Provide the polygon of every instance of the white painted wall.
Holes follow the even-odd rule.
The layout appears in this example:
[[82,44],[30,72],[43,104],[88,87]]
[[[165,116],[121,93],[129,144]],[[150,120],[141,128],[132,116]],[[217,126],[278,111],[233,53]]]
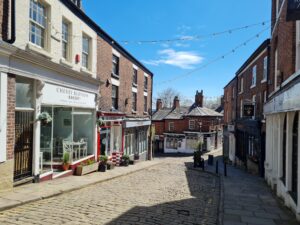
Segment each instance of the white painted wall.
[[0,152],[0,162],[3,162],[7,160],[6,138],[7,118],[7,74],[1,72],[0,75],[0,106],[1,104],[0,111],[0,147],[1,145]]
[[44,51],[40,48],[35,46],[29,42],[29,20],[30,4],[30,0],[16,0],[16,34],[17,38],[14,45],[24,50],[29,48],[33,51],[36,51],[41,53],[45,53],[45,55],[49,56],[52,61],[58,63],[65,65],[61,60],[62,50],[61,34],[62,26],[62,22],[63,18],[64,18],[71,22],[72,26],[71,49],[71,61],[67,65],[73,69],[77,71],[85,71],[81,66],[81,62],[77,64],[75,62],[75,55],[79,54],[81,57],[82,49],[82,34],[84,33],[91,38],[91,57],[92,61],[89,73],[94,77],[96,77],[97,63],[97,34],[88,26],[84,23],[68,9],[58,0],[42,0],[41,2],[47,6],[49,14],[48,22],[48,32],[49,30],[48,40],[49,44],[48,45],[49,48]]

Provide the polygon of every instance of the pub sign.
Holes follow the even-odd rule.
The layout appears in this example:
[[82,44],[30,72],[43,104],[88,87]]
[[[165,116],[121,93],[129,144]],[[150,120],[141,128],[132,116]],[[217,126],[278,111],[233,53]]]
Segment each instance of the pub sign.
[[287,21],[291,21],[300,20],[300,0],[288,0],[287,13],[286,19]]
[[254,115],[254,105],[252,104],[244,104],[244,108],[243,113],[244,117],[253,117]]

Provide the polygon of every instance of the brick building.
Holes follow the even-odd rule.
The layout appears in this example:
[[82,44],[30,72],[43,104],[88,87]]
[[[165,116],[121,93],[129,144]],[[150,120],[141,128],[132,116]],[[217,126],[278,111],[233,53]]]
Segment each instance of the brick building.
[[[1,28],[0,55],[0,123],[0,145],[5,147],[0,148],[0,189],[10,189],[14,185],[32,181],[42,181],[72,174],[77,166],[82,162],[91,159],[97,160],[99,155],[100,134],[97,125],[98,118],[108,131],[111,127],[116,127],[108,138],[112,147],[112,152],[123,152],[130,153],[129,149],[134,149],[127,139],[130,134],[136,132],[140,141],[136,145],[141,157],[146,159],[148,147],[149,126],[151,122],[149,118],[149,109],[151,105],[152,85],[152,73],[148,70],[106,33],[82,11],[81,0],[5,0],[0,2],[0,24]],[[70,153],[70,170],[62,172],[62,158],[66,151]],[[112,73],[116,60],[119,64],[118,71],[119,79],[112,79]],[[137,70],[137,82],[133,86],[132,82],[133,67]],[[45,115],[51,118],[51,122],[39,119]],[[120,87],[117,91],[114,87]]]
[[300,86],[300,48],[299,41],[300,34],[299,25],[299,21],[287,21],[287,11],[288,5],[293,6],[292,1],[280,1],[272,0],[272,28],[270,70],[270,80],[268,84],[268,101],[263,109],[266,116],[266,147],[265,176],[267,181],[276,192],[284,201],[284,203],[294,211],[298,219],[300,218],[299,209],[300,196],[299,194],[300,188],[299,155],[299,134]]
[[236,118],[237,110],[236,106],[237,104],[236,99],[236,95],[238,88],[237,83],[237,79],[235,76],[224,88],[224,120],[223,141],[223,152],[224,156],[227,156],[233,163],[235,159],[235,145],[236,147],[235,131],[234,127]]
[[219,148],[222,142],[222,126],[221,124],[223,115],[213,110],[203,107],[203,91],[199,92],[197,90],[194,104],[189,107],[181,107],[178,97],[174,97],[173,108],[164,108],[160,99],[158,99],[156,105],[156,112],[153,114],[152,121],[155,127],[155,148],[157,152],[174,153],[180,152],[181,153],[193,153],[199,142],[203,142],[203,149],[208,151]]
[[150,133],[151,121],[150,117],[152,101],[152,84],[153,74],[143,65],[132,56],[124,49],[109,37],[104,35],[98,36],[98,61],[97,65],[99,78],[101,83],[100,92],[101,97],[99,103],[98,119],[102,120],[101,130],[99,136],[99,153],[110,155],[117,158],[121,154],[127,154],[133,159],[146,159],[151,158],[151,153],[150,148],[151,141],[149,141]]
[[[225,103],[225,111],[224,116],[226,131],[226,139],[224,148],[229,150],[224,152],[233,162],[246,167],[250,172],[259,173],[263,176],[264,171],[265,143],[265,122],[263,112],[263,106],[267,99],[268,62],[269,54],[269,48],[270,40],[266,39],[257,49],[245,62],[236,73],[236,76],[224,87]],[[245,108],[250,106],[251,112],[248,116]]]

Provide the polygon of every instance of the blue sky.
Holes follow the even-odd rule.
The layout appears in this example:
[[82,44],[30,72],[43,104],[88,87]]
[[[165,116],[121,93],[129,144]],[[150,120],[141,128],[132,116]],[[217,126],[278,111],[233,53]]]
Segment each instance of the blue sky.
[[[195,35],[203,35],[270,20],[271,6],[271,0],[152,0],[117,0],[113,1],[93,0],[83,0],[84,9],[86,13],[117,41],[121,43],[125,48],[154,73],[154,96],[161,90],[171,87],[181,92],[183,96],[193,99],[196,90],[203,90],[206,97],[218,96],[223,94],[223,88],[233,77],[237,70],[252,53],[270,34],[269,28],[257,38],[225,58],[182,78],[169,82],[175,77],[184,75],[206,64],[211,60],[223,55],[269,26],[269,22],[265,26],[260,25],[238,31],[216,36],[204,37],[196,40]],[[148,44],[128,43],[121,41],[129,41],[172,39],[184,37],[191,37],[189,41],[179,42]]]

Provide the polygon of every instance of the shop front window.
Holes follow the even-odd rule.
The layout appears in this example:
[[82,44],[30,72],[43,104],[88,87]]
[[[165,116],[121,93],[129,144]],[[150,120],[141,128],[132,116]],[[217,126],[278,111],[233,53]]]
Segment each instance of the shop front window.
[[147,132],[145,131],[141,131],[140,133],[139,131],[138,139],[138,143],[139,153],[143,153],[143,152],[147,151]]
[[113,149],[111,149],[115,152],[119,152],[121,151],[122,139],[122,126],[114,126],[110,129],[112,129],[112,145]]
[[125,154],[130,155],[134,154],[133,153],[133,143],[134,135],[132,134],[128,134],[126,135],[125,136]]
[[33,81],[29,79],[25,78],[17,77],[16,80],[16,107],[19,108],[33,108],[33,101],[32,103],[33,95]]
[[40,148],[42,156],[42,164],[43,166],[42,171],[44,172],[52,169],[53,164],[62,162],[63,154],[67,151],[70,155],[70,162],[73,162],[94,154],[94,129],[93,120],[94,116],[93,111],[74,108],[61,107],[43,106],[40,112],[48,112],[52,118],[52,122],[47,124],[41,124]]
[[111,153],[111,149],[110,145],[111,137],[110,132],[111,134],[111,129],[109,128],[101,128],[100,135],[100,140],[101,144],[100,147],[101,155],[108,155],[108,157]]

